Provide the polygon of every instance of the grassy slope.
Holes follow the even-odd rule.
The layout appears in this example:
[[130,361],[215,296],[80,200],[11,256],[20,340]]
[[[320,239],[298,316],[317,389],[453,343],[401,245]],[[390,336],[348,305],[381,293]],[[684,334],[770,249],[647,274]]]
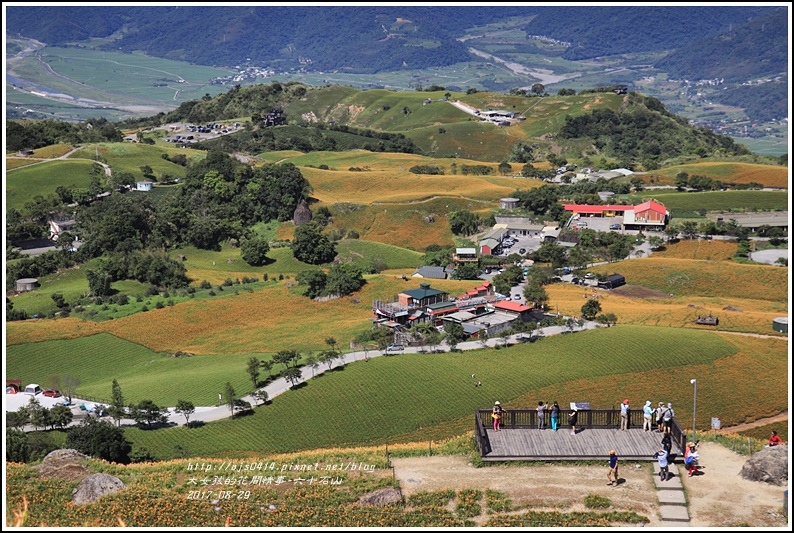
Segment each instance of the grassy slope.
[[[630,379],[662,369],[670,375],[687,374],[698,368],[713,383],[732,391],[734,377],[726,370],[737,351],[731,340],[706,332],[628,326],[546,339],[540,344],[518,346],[508,349],[432,355],[409,354],[352,364],[338,372],[331,372],[275,399],[273,404],[257,409],[253,416],[210,424],[197,430],[169,429],[154,432],[128,431],[134,442],[167,456],[176,442],[180,442],[193,454],[222,453],[252,449],[281,451],[402,440],[399,435],[433,434],[433,428],[446,426],[447,437],[467,431],[473,409],[491,405],[496,397],[508,407],[525,407],[536,402],[540,391],[558,390],[554,397],[562,402],[587,399],[595,405],[611,405],[628,394],[635,402],[661,394],[676,405],[684,405],[691,392],[687,381],[660,386],[657,380]],[[723,420],[739,417],[740,406],[729,410],[730,402],[720,399],[719,390],[713,390],[701,404],[703,410],[721,412]],[[764,348],[753,356],[767,364],[785,350],[785,340],[753,344],[753,349]],[[742,384],[740,398],[751,399],[755,390],[766,390],[767,384]],[[784,387],[785,375],[776,377],[770,373],[785,368],[783,360],[771,366],[768,379]],[[785,397],[763,401],[764,410],[785,409]],[[604,385],[604,376],[618,376],[621,392]],[[470,375],[475,372],[484,385],[480,388],[472,388]],[[679,416],[685,421],[689,413],[681,407]]]
[[89,186],[92,161],[79,161],[59,160],[22,167],[6,173],[6,209],[16,208],[20,210],[37,195],[46,196],[55,192],[58,186],[84,188]]
[[747,184],[751,182],[760,183],[766,187],[789,188],[788,167],[736,162],[714,161],[706,161],[697,163],[678,165],[650,172],[649,175],[654,178],[657,183],[675,185],[675,175],[681,172],[685,172],[691,176],[696,175],[701,175],[726,183]]

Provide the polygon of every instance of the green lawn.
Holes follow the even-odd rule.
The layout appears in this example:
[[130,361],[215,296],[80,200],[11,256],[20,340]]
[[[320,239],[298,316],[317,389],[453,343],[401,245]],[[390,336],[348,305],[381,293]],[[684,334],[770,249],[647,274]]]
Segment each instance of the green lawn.
[[6,209],[16,209],[20,210],[37,195],[46,196],[52,193],[60,186],[68,187],[84,188],[89,186],[92,166],[92,161],[80,161],[58,160],[28,166],[6,172]]
[[702,192],[681,192],[662,190],[654,190],[652,191],[644,191],[638,195],[644,201],[652,199],[665,205],[675,218],[690,217],[701,210],[729,212],[741,208],[747,211],[784,211],[788,209],[789,193],[784,191],[743,191],[737,190]]
[[[198,405],[211,405],[217,401],[217,394],[229,380],[240,393],[250,393],[252,385],[245,371],[246,362],[254,354],[241,354],[214,356],[200,356],[173,358],[168,354],[159,354],[139,345],[103,333],[92,336],[69,340],[48,341],[7,347],[7,375],[26,382],[46,382],[50,375],[73,375],[81,380],[76,394],[110,399],[112,379],[117,379],[128,403],[150,398],[160,405],[175,405],[178,399],[187,399]],[[260,358],[264,358],[262,354],[255,354]]]
[[[524,394],[550,385],[605,376],[618,388],[621,374],[636,373],[650,377],[674,367],[709,363],[735,353],[736,347],[710,332],[661,328],[625,326],[547,338],[540,343],[520,345],[500,350],[493,349],[441,354],[404,354],[394,357],[377,357],[366,363],[358,362],[308,381],[306,385],[278,396],[271,404],[257,408],[254,414],[235,420],[224,420],[193,429],[177,428],[152,431],[126,430],[128,437],[136,444],[168,458],[178,442],[193,455],[215,455],[251,450],[284,452],[315,448],[383,443],[391,437],[441,425],[469,416],[477,408],[488,408],[496,398],[507,404]],[[482,387],[472,388],[471,373],[484,383]],[[691,391],[681,389],[682,401]]]

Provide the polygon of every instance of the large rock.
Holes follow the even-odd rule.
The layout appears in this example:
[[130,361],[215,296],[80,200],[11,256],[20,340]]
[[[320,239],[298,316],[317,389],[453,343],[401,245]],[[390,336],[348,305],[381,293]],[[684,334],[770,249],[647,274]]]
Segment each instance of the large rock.
[[293,221],[295,226],[299,226],[307,223],[312,220],[312,213],[306,201],[302,200],[296,208],[293,215]]
[[788,445],[781,445],[765,448],[755,454],[745,463],[740,473],[743,478],[754,481],[760,481],[780,486],[787,484],[788,479],[787,475],[788,471]]
[[49,453],[43,460],[43,462],[52,461],[76,460],[77,459],[88,459],[88,456],[76,450],[72,449],[58,449]]
[[362,495],[359,499],[359,504],[366,506],[381,506],[402,501],[402,496],[399,490],[395,488],[384,488],[386,489],[381,489]]
[[114,476],[102,473],[97,473],[84,478],[74,490],[72,500],[74,504],[79,505],[94,502],[104,495],[114,493],[126,487],[123,482]]
[[50,479],[59,479],[73,481],[78,481],[88,476],[92,473],[84,464],[88,456],[81,453],[73,449],[58,449],[50,453],[43,459],[41,464],[33,467],[41,478]]

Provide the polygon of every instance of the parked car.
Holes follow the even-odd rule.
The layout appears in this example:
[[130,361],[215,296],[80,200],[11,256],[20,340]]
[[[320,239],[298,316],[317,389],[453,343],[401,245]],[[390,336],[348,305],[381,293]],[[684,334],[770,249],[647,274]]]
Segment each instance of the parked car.
[[56,398],[60,397],[62,395],[61,394],[58,390],[54,389],[48,389],[43,391],[43,396],[47,397]]
[[575,223],[575,226],[580,228],[585,227],[589,226],[588,225],[586,221],[585,221],[580,220]]
[[519,251],[520,254],[524,254],[526,253],[526,249],[524,248],[520,248]]
[[621,229],[621,225],[619,224],[610,224],[609,229],[612,230],[619,230]]
[[514,295],[513,296],[513,300],[519,300],[521,299],[521,295],[520,294],[516,294]]
[[386,351],[400,351],[404,350],[404,346],[399,344],[391,344],[387,347]]

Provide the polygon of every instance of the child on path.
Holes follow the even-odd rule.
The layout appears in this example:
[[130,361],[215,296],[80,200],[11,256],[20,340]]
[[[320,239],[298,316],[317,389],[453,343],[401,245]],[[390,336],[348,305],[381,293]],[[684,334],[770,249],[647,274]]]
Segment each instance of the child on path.
[[607,484],[611,486],[618,486],[618,458],[615,450],[610,450],[609,455],[609,469],[607,475],[609,481]]
[[653,457],[658,459],[658,463],[660,470],[660,477],[662,481],[667,481],[669,478],[668,451],[665,448],[654,453]]

